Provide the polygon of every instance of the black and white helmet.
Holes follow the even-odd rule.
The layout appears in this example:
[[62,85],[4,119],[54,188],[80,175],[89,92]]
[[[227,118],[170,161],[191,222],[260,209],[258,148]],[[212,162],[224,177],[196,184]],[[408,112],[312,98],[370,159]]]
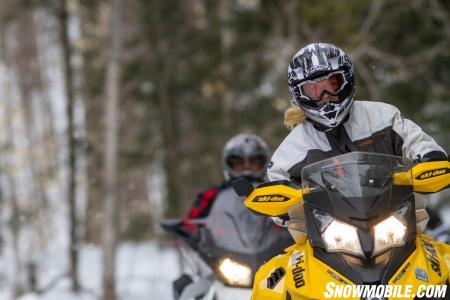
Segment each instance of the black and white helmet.
[[[353,98],[355,89],[354,67],[348,56],[339,48],[331,44],[323,43],[312,43],[301,49],[295,54],[290,62],[288,69],[288,81],[289,89],[294,99],[294,103],[298,105],[305,113],[310,120],[328,128],[335,127],[342,123],[349,112],[354,100]],[[339,101],[335,102],[328,102],[318,107],[317,102],[325,93],[339,97]]]
[[[265,141],[255,134],[242,133],[231,138],[226,144],[223,151],[223,155],[224,175],[227,180],[234,179],[240,177],[245,177],[251,180],[264,180],[266,173],[267,165],[269,158],[269,149]],[[236,165],[243,164],[244,162],[259,166],[250,170],[240,170],[236,169]]]

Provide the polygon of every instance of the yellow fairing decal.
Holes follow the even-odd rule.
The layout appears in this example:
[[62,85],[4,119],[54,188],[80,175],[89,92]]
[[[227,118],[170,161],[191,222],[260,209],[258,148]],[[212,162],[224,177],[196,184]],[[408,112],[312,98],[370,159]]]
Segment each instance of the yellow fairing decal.
[[286,253],[283,255],[279,255],[273,258],[259,269],[255,276],[254,284],[252,294],[252,300],[258,300],[262,299],[267,300],[286,300],[286,286],[285,281],[287,274],[272,288],[268,288],[267,284],[267,280],[270,276],[272,272],[281,266],[285,270],[288,263],[289,257]]
[[446,161],[438,161],[434,162],[420,163],[412,168],[413,177],[413,181],[414,191],[418,192],[427,193],[432,193],[437,192],[441,190],[450,186],[450,162]]
[[[288,299],[297,300],[320,299],[325,299],[324,294],[326,291],[326,286],[330,281],[338,285],[345,285],[352,284],[351,281],[319,260],[314,257],[312,248],[308,241],[303,244],[297,244],[287,249],[285,254],[275,257],[260,268],[255,277],[255,281],[253,289],[252,300],[284,300]],[[282,280],[273,288],[267,287],[267,278],[269,278],[271,273],[279,267],[283,267],[287,273]],[[355,298],[348,298],[351,299],[360,300]],[[287,297],[288,292],[290,298]]]
[[416,239],[416,249],[413,253],[403,264],[389,281],[388,284],[393,285],[411,285],[412,287],[411,291],[416,294],[420,285],[438,285],[446,282],[448,278],[448,267],[445,258],[446,254],[450,252],[450,246],[444,243],[433,241],[429,236],[422,235]]
[[278,216],[282,215],[287,214],[288,208],[292,206],[301,202],[303,198],[302,195],[302,190],[298,190],[288,186],[284,185],[275,185],[271,186],[267,186],[255,189],[247,198],[244,203],[248,208],[256,212],[269,216]]
[[[311,245],[307,242],[303,244],[297,244],[285,250],[287,253],[275,257],[260,268],[255,277],[252,300],[286,300],[288,292],[291,300],[316,299],[326,299],[325,295],[328,291],[327,285],[331,283],[338,287],[355,284],[338,272],[314,257]],[[387,284],[398,286],[411,285],[411,293],[416,293],[421,285],[438,285],[446,283],[449,275],[450,251],[450,246],[444,243],[436,242],[427,236],[423,235],[415,239],[416,249],[390,279]],[[268,287],[267,280],[276,268],[284,268],[286,275],[274,286]],[[347,298],[358,300],[354,298]]]
[[[342,286],[354,284],[350,280],[318,259],[314,257],[313,250],[308,240],[305,244],[297,246],[295,250],[290,253],[290,259],[287,268],[286,286],[287,292],[289,292],[292,300],[311,299],[326,299],[325,294],[327,291],[327,285],[333,283],[337,286]],[[349,299],[359,300],[360,299],[350,297]]]
[[399,185],[410,185],[412,181],[413,187],[415,192],[424,193],[434,193],[446,188],[450,186],[450,162],[446,161],[438,161],[434,162],[430,162],[422,163],[418,164],[412,168],[412,180],[411,179],[411,172],[401,172],[394,174],[394,184]]

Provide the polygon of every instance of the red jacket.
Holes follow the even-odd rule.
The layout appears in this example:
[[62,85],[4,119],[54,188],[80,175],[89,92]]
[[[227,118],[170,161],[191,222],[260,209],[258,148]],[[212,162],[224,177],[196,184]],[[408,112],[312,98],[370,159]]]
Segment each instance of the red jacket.
[[190,220],[200,218],[206,217],[209,213],[212,206],[218,194],[223,190],[230,187],[231,183],[229,181],[225,181],[219,186],[213,186],[199,193],[196,198],[188,213],[182,220],[184,229],[191,231],[197,231],[197,226],[191,223]]

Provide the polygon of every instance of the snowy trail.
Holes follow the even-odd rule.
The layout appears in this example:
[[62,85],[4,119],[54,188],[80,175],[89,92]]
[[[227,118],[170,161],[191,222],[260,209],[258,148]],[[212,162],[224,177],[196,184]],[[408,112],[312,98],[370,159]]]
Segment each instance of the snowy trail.
[[[126,243],[121,245],[118,250],[117,273],[118,271],[117,287],[120,300],[172,300],[171,281],[179,275],[179,268],[177,262],[177,253],[174,248],[161,247],[157,241],[140,243]],[[81,248],[80,265],[80,279],[83,292],[77,295],[70,292],[70,280],[66,277],[62,278],[49,290],[42,294],[28,294],[21,296],[18,300],[96,300],[100,298],[101,284],[101,253],[98,247],[90,246],[85,246]],[[39,265],[39,287],[45,287],[59,274],[63,274],[69,268],[60,257],[46,257]],[[5,287],[2,283],[0,294],[0,299],[13,299],[12,294],[13,287]]]

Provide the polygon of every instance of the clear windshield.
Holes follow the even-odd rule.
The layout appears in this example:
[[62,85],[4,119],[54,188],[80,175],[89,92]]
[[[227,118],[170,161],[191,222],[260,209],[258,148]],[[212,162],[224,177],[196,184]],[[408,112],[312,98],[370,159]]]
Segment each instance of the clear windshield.
[[248,210],[241,198],[236,195],[233,190],[229,189],[219,195],[214,204],[208,217],[205,221],[206,227],[210,233],[211,243],[223,250],[236,253],[245,253],[254,254],[259,253],[271,248],[280,243],[280,228],[274,225],[270,218],[255,214]]
[[400,157],[382,154],[357,152],[352,152],[347,154],[341,155],[306,166],[302,171],[302,184],[303,188],[307,187],[311,189],[318,188],[324,188],[332,192],[338,192],[345,197],[361,197],[374,196],[379,194],[391,186],[394,180],[394,174],[401,173],[406,175],[406,182],[403,175],[401,184],[412,184],[412,177],[410,173],[410,163],[404,160]]
[[283,252],[284,249],[292,245],[293,241],[288,231],[275,225],[270,218],[261,215],[257,215],[250,211],[243,203],[243,197],[238,197],[231,188],[225,191],[222,191],[215,201],[207,218],[199,220],[195,223],[202,225],[201,230],[202,234],[199,243],[199,253],[212,268],[216,267],[216,259],[230,258],[251,268],[253,273],[266,261],[272,257]]

